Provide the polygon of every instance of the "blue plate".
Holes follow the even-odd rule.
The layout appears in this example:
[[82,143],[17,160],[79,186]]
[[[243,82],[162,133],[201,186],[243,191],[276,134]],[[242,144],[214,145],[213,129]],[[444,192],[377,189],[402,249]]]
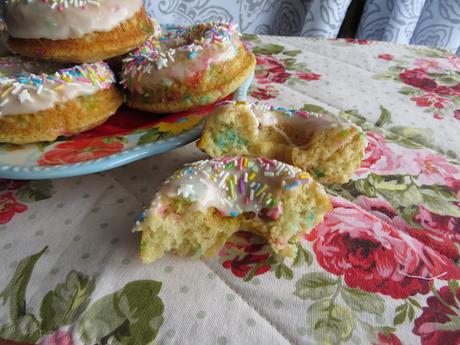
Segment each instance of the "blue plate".
[[[203,125],[204,118],[211,113],[215,105],[198,110],[154,118],[149,114],[123,107],[103,125],[74,137],[47,143],[23,145],[0,145],[0,178],[13,179],[52,179],[83,175],[107,170],[127,164],[140,159],[169,151],[187,144],[199,138]],[[252,75],[233,95],[233,100],[246,100],[248,91],[253,78]]]

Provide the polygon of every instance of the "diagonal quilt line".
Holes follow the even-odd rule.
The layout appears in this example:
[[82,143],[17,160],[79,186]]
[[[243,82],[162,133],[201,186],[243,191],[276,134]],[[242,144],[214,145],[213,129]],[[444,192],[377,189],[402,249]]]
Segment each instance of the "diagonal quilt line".
[[[267,315],[265,315],[246,299],[234,288],[230,285],[229,285],[225,279],[221,277],[219,273],[215,270],[202,259],[200,260],[203,264],[218,277],[220,281],[232,291],[240,297],[242,301],[260,317],[272,326],[272,327],[285,341],[291,345],[300,344],[290,337],[284,332],[280,328],[279,326],[274,324]],[[306,343],[306,345],[314,345],[314,343]]]

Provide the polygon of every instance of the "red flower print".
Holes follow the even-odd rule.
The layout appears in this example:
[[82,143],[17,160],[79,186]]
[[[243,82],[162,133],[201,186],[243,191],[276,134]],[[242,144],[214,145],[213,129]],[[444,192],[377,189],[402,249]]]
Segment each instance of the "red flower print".
[[421,69],[428,72],[442,72],[442,67],[441,69],[439,63],[437,60],[425,58],[416,58],[414,62],[414,65],[420,69]]
[[358,177],[373,172],[381,174],[389,174],[395,171],[399,167],[400,163],[399,164],[400,157],[395,154],[387,145],[383,136],[376,132],[367,132],[366,137],[368,144],[366,148],[363,160],[360,168],[355,172]]
[[[419,213],[415,216],[415,220],[419,223],[425,228],[433,231],[438,232],[445,234],[450,240],[460,244],[460,218],[452,217],[453,216],[439,215],[431,212],[422,205],[420,205],[419,209]],[[460,201],[456,205],[460,210]]]
[[456,244],[457,239],[452,236],[452,230],[436,228],[427,225],[418,220],[418,216],[413,220],[419,223],[425,228],[421,229],[416,229],[410,226],[405,220],[401,218],[396,210],[385,200],[377,198],[370,198],[361,195],[355,199],[355,203],[363,209],[377,217],[382,221],[393,227],[399,231],[402,231],[422,242],[439,253],[454,261],[460,258],[459,251]]
[[386,61],[392,61],[394,59],[393,55],[389,54],[382,54],[378,55],[378,58]]
[[45,153],[38,162],[38,164],[43,166],[56,165],[69,164],[92,160],[116,153],[123,149],[123,144],[116,141],[113,141],[107,144],[103,139],[97,138],[93,138],[89,139],[85,139],[65,142],[56,145],[52,150]]
[[441,85],[437,87],[432,91],[439,95],[445,96],[449,96],[456,95],[457,93],[457,91],[450,87]]
[[296,76],[303,80],[309,81],[318,80],[322,77],[321,76],[320,74],[312,73],[306,73],[298,72],[297,71]]
[[454,178],[454,174],[460,173],[460,170],[454,165],[448,162],[444,157],[423,151],[417,151],[412,158],[412,165],[415,170],[414,176],[418,174],[417,181],[418,185],[431,185],[436,184],[447,185],[447,178]]
[[417,106],[424,107],[430,107],[432,106],[438,109],[443,109],[446,105],[451,103],[451,101],[447,98],[436,95],[435,93],[430,92],[420,96],[414,96],[410,98],[411,100],[415,101]]
[[338,198],[332,198],[334,210],[326,216],[323,222],[313,230],[307,239],[314,242],[313,247],[318,263],[329,272],[343,277],[347,285],[354,288],[358,287],[369,292],[377,292],[397,299],[415,295],[419,293],[424,294],[428,293],[435,277],[442,279],[460,279],[460,269],[448,259],[422,243],[402,232],[397,231],[391,226],[352,203]]
[[446,183],[450,190],[457,194],[457,196],[460,200],[460,179],[459,179],[452,177],[446,177]]
[[437,83],[433,79],[429,78],[425,71],[419,68],[413,69],[407,69],[399,75],[400,78],[405,84],[410,85],[425,91],[432,91],[437,87]]
[[272,86],[273,85],[268,85],[264,87],[262,87],[252,88],[250,91],[250,95],[255,98],[259,100],[266,100],[276,98],[279,94],[279,90]]
[[349,38],[345,38],[345,41],[348,43],[362,45],[368,45],[372,42],[371,41],[363,39],[357,39]]
[[8,192],[0,195],[0,224],[5,224],[12,220],[16,213],[22,213],[27,210],[27,206],[23,204],[17,202],[12,192]]
[[15,190],[28,183],[28,181],[26,180],[16,180],[0,179],[0,190]]
[[391,333],[386,334],[384,333],[378,333],[377,336],[377,340],[371,343],[374,345],[402,345],[402,343],[401,341],[395,334]]
[[265,240],[253,233],[245,231],[239,231],[232,236],[225,244],[218,254],[222,257],[223,268],[230,269],[235,276],[242,278],[246,276],[250,271],[255,269],[255,275],[260,275],[270,271],[271,265],[266,263],[271,254],[271,250]]
[[285,65],[282,62],[271,56],[256,56],[257,60],[257,69],[256,67],[255,77],[258,83],[263,84],[271,83],[271,82],[283,84],[292,75],[286,71]]
[[38,345],[73,345],[73,342],[70,334],[63,330],[58,330],[54,332],[41,338],[37,344]]
[[422,308],[422,313],[414,322],[413,333],[421,337],[421,345],[456,345],[460,344],[460,325],[458,321],[460,317],[459,309],[460,307],[460,288],[453,291],[447,286],[441,287],[436,295],[428,297],[426,303],[427,305]]

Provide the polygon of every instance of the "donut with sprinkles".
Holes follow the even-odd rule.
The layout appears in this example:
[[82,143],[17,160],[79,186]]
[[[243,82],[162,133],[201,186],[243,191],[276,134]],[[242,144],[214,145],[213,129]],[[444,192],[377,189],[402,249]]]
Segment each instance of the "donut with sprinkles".
[[141,0],[6,0],[4,15],[8,37],[8,46],[15,52],[25,56],[65,63],[79,63],[96,62],[125,54],[138,46],[159,29],[153,19],[149,18]]
[[123,62],[122,83],[128,94],[128,105],[134,108],[155,113],[165,113],[182,111],[214,103],[232,93],[253,73],[255,66],[255,57],[243,44],[234,25],[226,23],[218,23],[210,22],[185,27],[168,25],[163,27],[163,33],[159,39],[151,39],[130,54]]
[[102,62],[78,65],[73,67],[67,68],[47,62],[40,62],[16,56],[0,57],[0,143],[23,144],[44,141],[52,141],[61,136],[68,136],[94,127],[102,123],[117,111],[122,102],[122,97],[116,86],[115,76],[106,63]]
[[219,105],[211,116],[207,118],[202,135],[197,145],[202,150],[212,157],[235,155],[263,156],[294,165],[310,173],[315,179],[324,184],[347,183],[361,164],[367,142],[361,128],[347,121],[341,120],[324,111],[316,112],[309,112],[298,109],[267,105],[259,102],[253,103],[245,101],[226,101]]
[[187,164],[166,180],[137,222],[134,230],[142,232],[141,249],[141,257],[144,262],[151,262],[162,256],[165,252],[173,251],[181,255],[192,255],[197,256],[214,254],[229,236],[242,228],[254,231],[267,238],[276,253],[289,256],[295,255],[299,239],[307,233],[323,219],[324,214],[331,209],[331,204],[322,186],[313,180],[309,174],[293,166],[277,161],[264,158],[232,157],[225,157]]

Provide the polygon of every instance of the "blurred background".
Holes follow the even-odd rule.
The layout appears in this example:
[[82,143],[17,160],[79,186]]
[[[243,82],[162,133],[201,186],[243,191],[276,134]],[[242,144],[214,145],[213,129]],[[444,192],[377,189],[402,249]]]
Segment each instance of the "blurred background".
[[379,40],[407,44],[416,44],[448,49],[460,56],[460,0],[145,0],[149,11],[154,14],[160,23],[170,23],[187,25],[201,21],[220,20],[237,23],[241,32],[248,33],[289,36],[309,36],[331,38],[349,38]]

